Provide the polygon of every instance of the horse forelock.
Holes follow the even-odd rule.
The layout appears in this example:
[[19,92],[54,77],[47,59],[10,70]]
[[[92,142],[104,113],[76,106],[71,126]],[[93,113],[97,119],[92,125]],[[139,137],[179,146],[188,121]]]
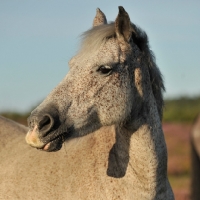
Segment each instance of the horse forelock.
[[[153,94],[155,98],[157,105],[158,112],[160,116],[161,119],[162,117],[162,113],[164,104],[162,92],[166,90],[165,89],[161,72],[157,66],[155,61],[155,57],[152,51],[150,50],[149,45],[147,34],[141,29],[137,26],[135,24],[131,23],[132,31],[132,40],[134,44],[138,47],[143,54],[147,63],[150,79]],[[108,39],[117,37],[116,36],[115,30],[115,26],[114,22],[110,22],[112,23],[96,26],[94,27],[85,32],[81,35],[82,39],[81,47],[80,50],[80,54],[83,54],[85,57],[87,53],[91,55],[91,52],[94,52],[98,50],[102,44],[104,44]]]
[[99,49],[102,44],[106,42],[109,38],[114,37],[116,36],[115,31],[115,27],[113,22],[109,23],[111,24],[104,24],[97,26],[94,27],[85,32],[81,35],[82,41],[80,51],[81,53],[94,52]]

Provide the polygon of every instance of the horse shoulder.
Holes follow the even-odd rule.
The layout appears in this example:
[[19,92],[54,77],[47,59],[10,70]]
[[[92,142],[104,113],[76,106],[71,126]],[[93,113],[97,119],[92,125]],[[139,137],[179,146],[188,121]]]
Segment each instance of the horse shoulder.
[[28,128],[24,126],[9,119],[5,118],[1,116],[0,117],[0,149],[0,153],[7,145],[11,145],[12,143],[16,142],[21,139],[20,138],[24,140],[24,137],[28,130]]

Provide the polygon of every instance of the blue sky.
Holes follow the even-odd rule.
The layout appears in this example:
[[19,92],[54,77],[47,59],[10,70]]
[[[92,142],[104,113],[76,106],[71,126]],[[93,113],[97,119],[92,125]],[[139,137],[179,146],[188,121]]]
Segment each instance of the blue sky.
[[193,96],[200,95],[200,8],[200,1],[196,0],[178,0],[174,1],[150,0],[135,1],[137,0],[109,1],[103,0],[99,1],[93,0],[26,0],[2,0],[0,3],[0,111],[10,110],[21,111],[27,111],[42,101],[53,88],[61,81],[68,71],[68,60],[75,54],[78,49],[79,43],[79,35],[91,27],[97,6],[106,14],[108,21],[114,21],[118,13],[118,6],[122,5],[130,15],[131,21],[147,32],[149,39],[151,48],[156,56],[157,63],[164,77],[166,89],[165,98],[177,97],[181,95],[188,95]]

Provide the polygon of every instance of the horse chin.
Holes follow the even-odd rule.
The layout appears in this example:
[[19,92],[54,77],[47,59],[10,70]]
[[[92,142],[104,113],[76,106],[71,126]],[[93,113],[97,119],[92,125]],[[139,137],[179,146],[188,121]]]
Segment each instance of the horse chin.
[[48,152],[53,152],[58,151],[62,148],[62,144],[63,144],[62,138],[56,138],[56,139],[46,144],[41,148],[37,148],[40,150],[42,150]]

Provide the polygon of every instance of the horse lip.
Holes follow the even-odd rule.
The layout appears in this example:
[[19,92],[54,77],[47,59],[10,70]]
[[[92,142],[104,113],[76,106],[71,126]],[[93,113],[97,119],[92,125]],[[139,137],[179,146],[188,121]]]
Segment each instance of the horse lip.
[[49,142],[40,147],[36,147],[36,149],[46,151],[48,151],[48,149],[52,141],[50,142]]
[[37,125],[35,125],[34,128],[29,130],[25,138],[27,143],[32,147],[36,148],[40,150],[47,151],[55,151],[60,150],[64,141],[72,136],[71,132],[68,128],[67,132],[65,127],[65,129],[61,127],[59,129],[53,130],[46,135],[45,137],[41,135]]
[[44,150],[48,150],[51,143],[51,142],[47,143],[42,149]]
[[[47,148],[50,147],[50,150],[48,148],[47,151],[56,151],[57,151],[61,149],[63,143],[68,139],[72,138],[73,133],[72,132],[68,130],[67,132],[64,132],[55,138],[50,142],[49,141],[49,146],[47,146]],[[51,149],[51,144],[55,144],[55,142],[57,143],[56,147],[53,149]],[[44,148],[45,150],[45,147]]]
[[63,142],[62,137],[60,134],[59,136],[48,142],[43,145],[42,147],[36,149],[38,149],[44,151],[50,152],[55,151],[56,151],[60,150],[64,141]]
[[35,147],[39,150],[50,152],[53,151],[57,151],[61,149],[62,145],[65,141],[66,139],[70,138],[72,134],[65,132],[64,132],[60,134],[59,135],[52,139],[47,142],[43,143],[43,145],[39,147]]

